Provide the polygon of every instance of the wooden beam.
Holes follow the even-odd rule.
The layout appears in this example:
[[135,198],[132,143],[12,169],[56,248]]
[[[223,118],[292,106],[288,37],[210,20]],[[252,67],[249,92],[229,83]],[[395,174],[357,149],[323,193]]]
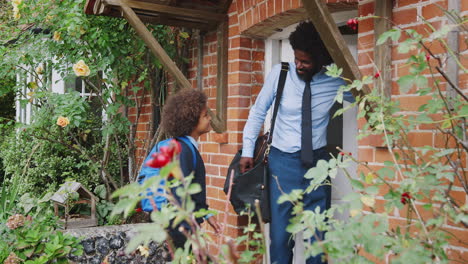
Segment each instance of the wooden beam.
[[154,37],[151,33],[132,9],[123,1],[112,1],[116,2],[120,2],[120,7],[122,11],[125,18],[135,30],[139,36],[140,36],[153,53],[160,61],[165,68],[175,79],[179,85],[183,88],[192,88],[190,83],[177,66],[167,54],[160,44]]
[[[386,42],[380,45],[375,45],[374,54],[374,60],[376,67],[376,71],[380,71],[380,77],[375,79],[374,84],[374,88],[379,89],[384,97],[390,100],[392,91],[392,71],[391,73],[392,63],[391,48],[392,42],[390,38]],[[393,0],[380,0],[375,2],[375,15],[383,18],[375,19],[374,35],[375,43],[376,43],[380,35],[387,31],[392,27],[390,22],[392,18]]]
[[216,13],[198,10],[182,8],[170,6],[151,3],[143,2],[128,0],[125,1],[121,0],[104,0],[105,3],[109,5],[120,6],[123,1],[129,7],[133,9],[139,9],[148,11],[152,11],[159,14],[163,14],[180,17],[191,18],[196,20],[220,22],[224,20],[225,14]]
[[[160,44],[158,42],[136,14],[124,1],[116,0],[116,1],[120,2],[119,5],[125,18],[135,30],[152,52],[160,61],[165,68],[175,79],[181,88],[187,89],[191,89],[193,88],[190,83],[177,66],[167,54]],[[225,125],[223,119],[216,116],[211,109],[207,109],[209,113],[212,118],[212,125],[213,129],[217,132],[225,132]],[[218,109],[218,112],[222,112],[222,110]]]
[[214,23],[208,24],[209,23],[188,22],[181,20],[177,20],[175,19],[162,17],[157,15],[151,14],[147,12],[137,11],[136,13],[138,16],[142,21],[142,22],[154,24],[165,25],[177,27],[183,27],[187,28],[198,29],[208,31],[212,30],[216,28],[216,26]]
[[[361,74],[357,65],[347,45],[339,31],[324,1],[320,0],[302,0],[303,5],[310,19],[315,26],[329,52],[336,64],[343,69],[343,76],[352,80],[361,79]],[[366,94],[370,92],[370,88],[366,86],[361,90]],[[356,91],[352,91],[355,96],[360,93]]]

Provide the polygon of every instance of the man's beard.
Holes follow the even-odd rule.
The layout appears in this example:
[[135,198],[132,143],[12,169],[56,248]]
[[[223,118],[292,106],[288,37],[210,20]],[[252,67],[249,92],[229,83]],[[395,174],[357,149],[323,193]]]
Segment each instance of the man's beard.
[[301,79],[306,82],[309,81],[311,81],[314,73],[314,71],[313,69],[307,70],[302,71],[302,73],[298,72],[300,71],[296,69],[296,72],[300,79]]

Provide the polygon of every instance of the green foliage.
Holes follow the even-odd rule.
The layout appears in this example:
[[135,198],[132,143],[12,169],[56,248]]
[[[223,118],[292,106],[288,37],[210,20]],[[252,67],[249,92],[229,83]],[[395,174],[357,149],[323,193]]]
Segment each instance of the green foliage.
[[94,190],[95,195],[97,196],[99,200],[96,205],[96,211],[98,218],[98,225],[112,225],[122,223],[123,219],[116,215],[111,215],[112,211],[114,208],[115,204],[111,201],[107,200],[107,193],[106,189],[104,185],[98,185]]
[[[87,16],[83,11],[85,0],[24,0],[14,9],[11,1],[0,2],[0,7],[4,15],[0,17],[1,38],[0,47],[0,80],[17,80],[16,85],[0,86],[0,95],[11,93],[18,98],[22,108],[28,104],[32,106],[31,124],[22,124],[23,134],[15,140],[13,136],[8,138],[0,155],[6,158],[3,162],[9,177],[21,173],[26,155],[35,147],[35,154],[27,168],[26,189],[37,193],[54,189],[68,177],[82,183],[89,188],[105,183],[107,193],[134,179],[134,171],[128,171],[128,163],[135,164],[134,143],[136,128],[132,126],[122,110],[128,107],[141,107],[143,97],[148,94],[150,89],[157,89],[164,99],[166,86],[160,63],[149,51],[126,20],[101,16]],[[179,50],[188,37],[188,33],[158,25],[147,25],[151,31],[171,57],[180,62]],[[50,92],[53,86],[52,73],[66,83],[67,94],[55,94]],[[77,76],[72,67],[82,59],[89,69],[89,75]],[[82,81],[88,96],[82,96],[74,91],[74,84]],[[56,124],[59,117],[67,118],[70,123],[62,128]],[[110,204],[102,205],[102,213],[109,209]],[[132,92],[142,94],[137,96],[128,93],[127,88],[131,88]]]
[[39,199],[28,193],[16,200],[15,208],[9,211],[11,217],[7,220],[2,220],[2,225],[0,225],[0,234],[3,238],[0,242],[0,262],[3,262],[12,251],[25,263],[68,263],[67,257],[69,254],[78,255],[82,255],[82,248],[78,239],[69,235],[65,235],[57,230],[60,225],[57,218],[54,215],[52,203],[49,200],[52,194],[51,192]]
[[3,142],[1,154],[4,164],[5,172],[12,177],[18,177],[22,179],[23,183],[21,189],[21,193],[30,192],[38,195],[48,191],[55,191],[59,184],[63,183],[66,179],[73,179],[88,187],[92,186],[99,181],[96,165],[86,160],[78,153],[60,144],[51,144],[46,140],[39,139],[32,137],[26,131],[17,134],[13,133]]
[[10,180],[6,179],[3,180],[0,195],[0,221],[3,222],[12,214],[19,196],[18,195],[20,187],[21,181],[20,183],[21,177],[15,177]]
[[0,90],[0,123],[4,124],[4,123],[14,119],[15,115],[15,104],[14,95],[15,95],[14,91],[15,83],[14,79],[0,79],[0,87],[4,87]]
[[78,239],[69,235],[65,235],[61,232],[56,232],[54,226],[48,225],[53,220],[50,215],[41,219],[34,219],[26,218],[23,225],[13,229],[11,229],[2,225],[2,241],[0,244],[0,261],[3,261],[10,252],[13,252],[26,263],[32,264],[35,263],[51,263],[52,260],[55,263],[68,263],[67,257],[69,254],[78,255],[83,254],[81,246]]

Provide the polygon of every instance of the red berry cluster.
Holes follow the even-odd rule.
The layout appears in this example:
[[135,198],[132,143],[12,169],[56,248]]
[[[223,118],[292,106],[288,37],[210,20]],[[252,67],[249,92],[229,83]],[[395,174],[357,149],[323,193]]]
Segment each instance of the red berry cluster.
[[411,194],[408,192],[404,192],[401,196],[401,200],[400,200],[402,204],[405,204],[409,202],[412,198]]
[[146,161],[146,166],[148,166],[154,168],[161,168],[168,164],[168,163],[172,161],[173,158],[181,152],[181,146],[180,144],[177,140],[173,139],[169,141],[169,145],[160,147],[159,152],[152,154],[152,159],[150,159],[147,163]]
[[353,30],[357,30],[358,22],[359,21],[355,18],[351,18],[353,19],[349,19],[347,22],[347,26]]

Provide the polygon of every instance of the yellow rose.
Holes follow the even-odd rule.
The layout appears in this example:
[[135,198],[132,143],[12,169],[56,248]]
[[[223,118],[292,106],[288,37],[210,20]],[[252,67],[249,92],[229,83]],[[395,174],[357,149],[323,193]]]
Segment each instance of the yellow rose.
[[74,66],[73,64],[73,69],[76,76],[89,76],[90,72],[90,71],[89,67],[85,64],[83,60],[79,60]]
[[375,205],[375,201],[374,197],[370,196],[361,196],[361,202],[367,206],[372,207]]
[[55,31],[53,35],[53,40],[58,41],[62,40],[61,39],[61,33],[57,31]]
[[40,66],[36,67],[35,71],[38,75],[42,75],[44,70],[42,66],[43,65],[38,65]]
[[70,122],[68,118],[66,117],[60,116],[57,120],[57,125],[62,127],[66,127]]

